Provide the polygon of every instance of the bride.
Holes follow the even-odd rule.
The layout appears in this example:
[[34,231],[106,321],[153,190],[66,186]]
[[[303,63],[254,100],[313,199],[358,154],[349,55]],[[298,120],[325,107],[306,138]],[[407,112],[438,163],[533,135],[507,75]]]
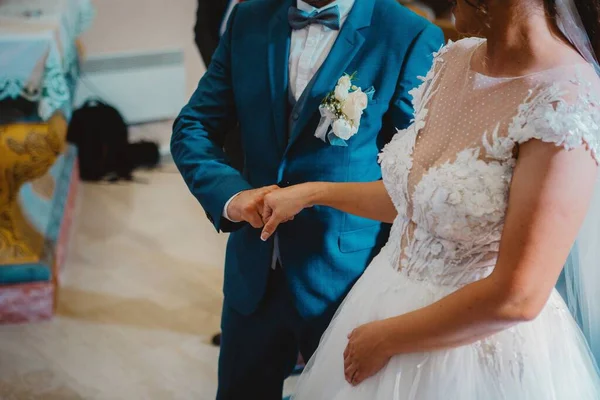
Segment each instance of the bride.
[[[264,240],[274,233],[279,223],[289,220],[308,207],[326,206],[376,220],[394,223],[388,243],[353,288],[322,339],[320,347],[300,379],[296,400],[394,399],[399,400],[600,399],[600,377],[593,353],[600,355],[599,297],[593,291],[600,287],[599,257],[600,195],[597,173],[600,149],[600,82],[594,50],[600,48],[599,0],[458,0],[455,9],[457,27],[464,32],[481,35],[487,39],[466,39],[450,45],[436,55],[434,65],[421,87],[414,91],[415,124],[397,134],[380,155],[384,181],[368,183],[307,183],[272,192],[265,199]],[[583,333],[554,287],[568,258],[569,301],[583,328]]]

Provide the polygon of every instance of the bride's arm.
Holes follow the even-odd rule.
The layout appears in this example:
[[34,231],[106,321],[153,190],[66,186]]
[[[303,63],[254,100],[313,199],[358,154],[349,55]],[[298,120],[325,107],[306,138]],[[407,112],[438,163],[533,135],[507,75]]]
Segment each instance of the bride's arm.
[[553,145],[532,140],[522,146],[511,186],[509,204],[497,264],[493,273],[487,278],[467,286],[429,306],[407,314],[363,326],[352,333],[345,355],[346,379],[356,384],[377,372],[393,355],[440,350],[471,344],[521,322],[534,320],[543,309],[555,285],[588,209],[597,173],[597,167],[589,152],[582,148],[568,152]]
[[305,183],[274,191],[265,197],[264,204],[263,218],[266,222],[262,236],[263,240],[267,240],[276,230],[279,224],[292,218],[305,208],[318,205],[331,207],[352,214],[367,218],[384,222],[392,223],[398,214],[382,181],[375,181],[366,183],[339,183],[317,182]]

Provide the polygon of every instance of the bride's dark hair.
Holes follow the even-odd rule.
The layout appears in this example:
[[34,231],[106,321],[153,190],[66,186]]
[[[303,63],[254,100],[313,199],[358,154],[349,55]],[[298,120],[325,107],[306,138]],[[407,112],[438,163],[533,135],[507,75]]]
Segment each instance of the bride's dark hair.
[[[597,58],[600,59],[600,0],[573,0],[576,6]],[[547,9],[551,16],[555,17],[556,11],[556,0],[544,0]]]

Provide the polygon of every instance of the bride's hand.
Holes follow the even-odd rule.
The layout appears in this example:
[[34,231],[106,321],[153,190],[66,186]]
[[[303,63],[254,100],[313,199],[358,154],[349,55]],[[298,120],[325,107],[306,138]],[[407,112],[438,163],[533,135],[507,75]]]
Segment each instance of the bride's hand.
[[273,235],[280,224],[291,220],[304,209],[311,206],[310,201],[314,189],[310,183],[303,184],[292,186],[274,191],[266,195],[263,202],[264,206],[262,215],[265,225],[260,238],[264,241],[268,240]]
[[360,326],[348,336],[349,341],[344,354],[344,358],[345,378],[351,385],[356,386],[377,373],[389,362],[391,355],[386,351],[385,331],[386,333],[385,321],[377,321]]

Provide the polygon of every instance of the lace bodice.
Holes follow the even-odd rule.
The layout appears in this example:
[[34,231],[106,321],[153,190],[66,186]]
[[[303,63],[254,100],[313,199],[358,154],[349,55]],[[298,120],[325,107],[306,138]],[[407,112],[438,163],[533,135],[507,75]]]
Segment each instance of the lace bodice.
[[594,67],[584,64],[563,66],[531,75],[515,78],[491,78],[471,70],[472,55],[487,43],[479,39],[466,39],[447,46],[435,56],[434,65],[421,86],[412,92],[415,111],[414,122],[408,129],[399,132],[380,154],[384,182],[398,211],[389,241],[384,250],[391,263],[412,277],[439,285],[461,286],[489,275],[495,265],[508,202],[509,189],[519,145],[534,138],[570,149],[586,144],[597,161],[600,148],[596,135],[600,127],[600,113],[593,93],[600,93],[600,86]]

